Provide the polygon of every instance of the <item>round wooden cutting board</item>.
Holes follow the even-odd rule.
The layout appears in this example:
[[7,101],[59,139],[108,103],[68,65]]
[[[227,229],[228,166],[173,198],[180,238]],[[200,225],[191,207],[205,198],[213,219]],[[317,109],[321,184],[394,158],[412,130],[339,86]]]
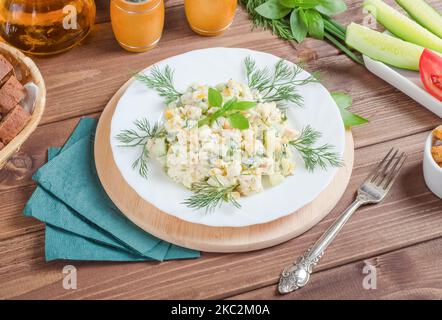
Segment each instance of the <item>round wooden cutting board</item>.
[[134,223],[147,232],[161,239],[183,247],[209,252],[238,252],[256,250],[276,245],[298,236],[312,227],[325,217],[335,206],[344,192],[349,181],[353,167],[354,151],[353,137],[349,130],[346,134],[346,146],[344,154],[345,166],[339,169],[335,177],[326,189],[313,201],[299,210],[287,216],[268,223],[242,227],[213,227],[184,221],[161,211],[143,199],[128,185],[119,171],[114,161],[110,143],[110,127],[113,114],[120,98],[132,81],[131,80],[124,84],[108,103],[100,118],[95,138],[95,162],[99,178],[107,194],[120,210]]

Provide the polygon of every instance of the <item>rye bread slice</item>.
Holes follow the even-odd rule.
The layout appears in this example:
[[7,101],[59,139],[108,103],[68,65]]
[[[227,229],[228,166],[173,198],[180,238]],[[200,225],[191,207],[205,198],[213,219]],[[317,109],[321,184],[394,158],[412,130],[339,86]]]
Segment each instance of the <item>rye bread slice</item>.
[[22,84],[19,82],[15,76],[11,76],[6,82],[0,89],[0,113],[4,115],[14,108],[26,95],[26,91]]
[[13,138],[17,136],[30,120],[31,116],[22,106],[16,105],[2,120],[0,123],[0,142],[5,145],[9,143]]

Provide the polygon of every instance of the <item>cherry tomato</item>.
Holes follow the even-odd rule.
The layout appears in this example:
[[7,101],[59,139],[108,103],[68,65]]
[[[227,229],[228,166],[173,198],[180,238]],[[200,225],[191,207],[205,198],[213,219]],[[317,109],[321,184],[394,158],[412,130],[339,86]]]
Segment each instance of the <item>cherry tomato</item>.
[[442,101],[442,56],[428,49],[425,49],[422,54],[420,60],[419,67],[420,65],[420,72],[422,81],[427,91],[433,96]]

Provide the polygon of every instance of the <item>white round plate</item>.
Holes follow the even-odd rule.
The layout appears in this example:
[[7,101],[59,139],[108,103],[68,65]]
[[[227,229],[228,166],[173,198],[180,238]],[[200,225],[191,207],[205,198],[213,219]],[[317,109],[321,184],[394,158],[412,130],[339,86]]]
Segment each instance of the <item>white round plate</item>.
[[[313,172],[306,170],[301,159],[297,159],[298,164],[294,175],[285,179],[283,183],[267,189],[260,193],[240,199],[241,209],[225,204],[214,212],[205,214],[204,210],[195,211],[181,203],[193,193],[170,179],[156,161],[152,160],[149,166],[149,176],[147,180],[143,178],[131,167],[140,150],[121,147],[115,137],[121,130],[132,128],[135,120],[145,117],[153,124],[161,118],[165,106],[162,99],[157,93],[136,80],[128,88],[119,101],[112,119],[110,137],[110,141],[115,162],[126,182],[144,199],[164,212],[189,222],[220,227],[240,227],[269,222],[292,213],[314,200],[327,186],[337,172],[337,167],[324,170],[318,169]],[[156,64],[162,69],[168,64],[174,71],[174,84],[178,91],[184,91],[191,83],[200,83],[212,86],[230,79],[247,83],[244,65],[244,59],[249,56],[254,59],[259,67],[268,67],[271,71],[280,58],[270,54],[240,48],[212,48],[193,51],[166,59]],[[299,92],[305,101],[303,109],[292,105],[288,115],[291,126],[299,130],[308,124],[323,134],[317,146],[327,143],[334,145],[336,153],[343,154],[345,145],[345,130],[338,108],[328,91],[320,83],[313,83],[300,87]],[[304,71],[298,78],[306,78],[309,74]],[[142,71],[148,74],[150,67]]]

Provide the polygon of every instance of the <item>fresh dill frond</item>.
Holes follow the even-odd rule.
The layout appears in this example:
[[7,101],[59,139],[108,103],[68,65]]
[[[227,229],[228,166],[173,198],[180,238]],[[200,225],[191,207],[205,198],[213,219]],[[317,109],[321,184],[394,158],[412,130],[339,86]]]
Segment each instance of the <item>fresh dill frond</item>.
[[174,73],[172,69],[167,65],[162,70],[156,65],[151,68],[150,75],[139,73],[134,76],[139,81],[145,84],[148,88],[153,89],[163,98],[165,99],[165,103],[168,104],[175,101],[181,97],[182,93],[178,92],[175,88],[173,82],[173,77]]
[[246,70],[246,74],[249,87],[256,90],[260,91],[266,85],[272,81],[272,78],[269,69],[266,67],[259,69],[257,68],[256,63],[250,56],[245,58],[244,62]]
[[133,162],[132,167],[134,169],[138,168],[139,173],[142,177],[147,178],[148,170],[148,162],[150,158],[149,150],[146,146],[149,140],[159,138],[165,137],[166,133],[165,129],[156,123],[152,126],[146,118],[145,118],[134,121],[135,129],[129,129],[123,130],[115,137],[120,143],[121,147],[142,147],[139,157]]
[[276,102],[282,105],[287,102],[291,102],[301,107],[303,103],[303,98],[298,92],[298,87],[311,83],[318,82],[315,76],[311,75],[306,78],[298,79],[298,77],[304,70],[296,64],[290,65],[282,59],[276,63],[273,74],[272,75],[267,67],[262,68],[258,68],[253,58],[247,57],[244,61],[248,83],[249,87],[260,92],[264,101],[271,102]]
[[147,179],[148,175],[148,162],[150,158],[150,155],[148,150],[146,146],[144,144],[142,150],[142,151],[139,157],[133,162],[132,167],[135,170],[138,166],[138,171],[140,175],[141,176],[146,179]]
[[323,169],[325,169],[329,166],[335,167],[339,167],[343,166],[343,160],[340,155],[333,151],[334,147],[328,144],[323,145],[318,147],[314,147],[314,145],[321,136],[321,133],[315,130],[309,126],[306,126],[301,132],[300,136],[295,140],[291,141],[290,144],[293,147],[299,152],[303,159],[306,168],[310,171],[314,171],[318,166]]
[[225,202],[232,204],[235,208],[240,208],[241,206],[237,201],[231,194],[239,185],[234,185],[226,186],[222,185],[221,182],[217,181],[217,185],[213,185],[208,183],[208,181],[203,181],[201,182],[197,182],[192,184],[191,190],[194,194],[182,203],[189,207],[196,210],[205,209],[205,212],[208,213],[212,212],[219,207]]
[[146,118],[142,118],[133,122],[137,129],[129,129],[123,130],[115,137],[121,144],[121,146],[128,147],[135,147],[140,145],[144,145],[148,139],[160,138],[165,136],[166,132],[157,122],[153,127]]

